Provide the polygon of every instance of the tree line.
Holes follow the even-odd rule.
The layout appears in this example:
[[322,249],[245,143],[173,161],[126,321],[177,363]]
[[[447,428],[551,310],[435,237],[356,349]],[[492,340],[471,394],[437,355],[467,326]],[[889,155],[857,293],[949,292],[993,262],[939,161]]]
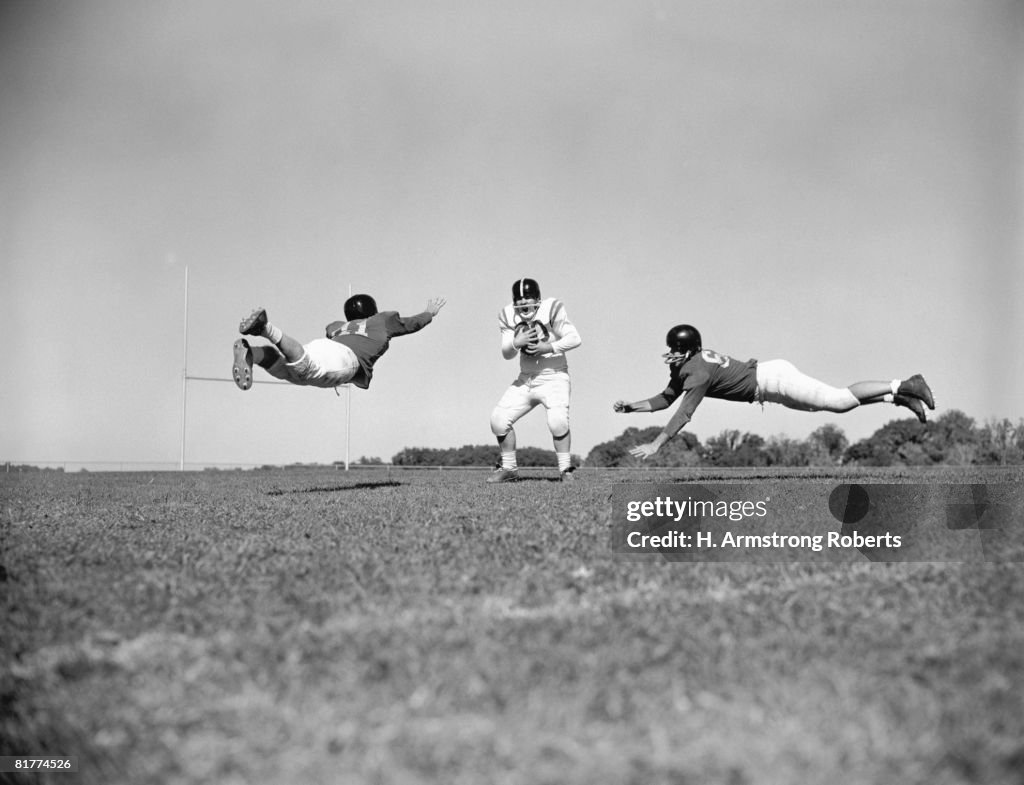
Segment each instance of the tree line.
[[[866,466],[1011,465],[1024,463],[1024,419],[1015,424],[1008,419],[992,419],[979,427],[971,417],[958,410],[948,410],[926,425],[909,418],[890,421],[866,438],[851,444],[842,429],[832,424],[823,425],[801,441],[778,435],[766,439],[756,434],[727,429],[701,443],[693,434],[684,431],[643,464],[658,466],[771,466],[790,467],[813,466]],[[643,429],[629,428],[614,440],[595,446],[586,459],[587,466],[636,466],[641,462],[629,455],[629,449],[638,444],[651,441],[662,428],[655,426]]]
[[[391,458],[391,464],[397,466],[496,466],[500,461],[500,452],[498,446],[494,445],[466,445],[455,448],[405,448]],[[553,463],[552,451],[534,447],[522,447],[517,450],[517,464],[522,467],[550,467]],[[380,463],[379,460],[362,458],[357,463],[364,464]],[[572,455],[574,466],[580,466],[583,460],[577,455]]]
[[[630,427],[613,440],[596,445],[584,460],[574,454],[573,464],[600,467],[660,466],[667,467],[696,466],[747,467],[860,466],[1012,465],[1024,464],[1024,420],[992,419],[981,425],[959,410],[948,410],[926,425],[910,418],[891,421],[866,438],[851,444],[841,428],[828,423],[801,440],[776,435],[767,439],[756,434],[727,429],[703,442],[691,432],[683,431],[643,463],[629,454],[630,448],[652,440],[662,428],[656,426],[641,428]],[[405,448],[391,458],[395,466],[495,466],[500,458],[497,445],[466,445],[456,448]],[[517,451],[520,467],[551,466],[551,450],[525,446]],[[379,458],[359,458],[358,464],[380,464]]]

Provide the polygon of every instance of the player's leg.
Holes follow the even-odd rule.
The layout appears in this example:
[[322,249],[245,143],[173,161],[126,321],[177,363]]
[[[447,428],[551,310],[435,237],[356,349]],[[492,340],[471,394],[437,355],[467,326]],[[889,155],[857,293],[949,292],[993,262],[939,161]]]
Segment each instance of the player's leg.
[[252,370],[253,366],[257,365],[263,368],[276,378],[287,381],[292,381],[284,356],[274,345],[266,346],[252,347],[246,339],[242,338],[235,341],[233,348],[233,362],[232,375],[237,386],[244,391],[250,389],[253,383]]
[[778,403],[789,408],[806,411],[820,411],[845,412],[857,407],[861,403],[850,389],[833,387],[804,374],[789,362],[784,360],[771,360],[758,363],[756,369],[759,401],[763,402]]
[[571,382],[568,374],[560,372],[543,378],[536,388],[536,392],[546,410],[548,427],[551,433],[561,480],[572,480],[571,445],[571,435],[569,419],[569,407],[571,391]]
[[849,388],[862,404],[886,402],[911,410],[922,424],[927,422],[925,404],[934,411],[934,399],[930,388],[921,375],[915,375],[906,380],[895,379],[890,382],[875,381],[854,383]]
[[[574,469],[571,459],[571,432],[568,430],[567,413],[563,419],[565,427],[564,435],[560,436],[553,435],[553,442],[560,478],[563,481],[572,481]],[[550,420],[550,410],[549,413],[549,427],[553,426]]]
[[[502,465],[512,469],[516,469],[516,455],[517,443],[516,434],[514,428],[509,427],[508,431],[502,436],[497,437],[499,447],[502,457]],[[505,456],[511,456],[507,462]]]
[[277,364],[286,362],[283,354],[276,346],[270,345],[270,346],[251,347],[253,363],[267,370],[270,369]]
[[[779,403],[790,408],[807,411],[825,411],[844,413],[862,405],[886,402],[911,409],[921,422],[925,422],[924,410],[916,396],[908,394],[906,384],[900,380],[886,381],[864,381],[855,383],[846,388],[833,387],[803,373],[786,360],[773,360],[759,363],[757,369],[758,390],[761,401]],[[930,393],[924,380],[920,379],[921,386],[912,387],[923,395],[926,390],[930,399]]]
[[516,455],[516,435],[513,427],[514,423],[534,407],[537,402],[533,400],[528,386],[524,380],[518,378],[505,392],[492,412],[490,420],[490,427],[498,443],[501,457],[501,463],[497,470],[488,478],[488,482],[504,482],[519,479]]
[[288,363],[297,363],[302,357],[304,353],[303,345],[295,339],[283,333],[281,329],[269,322],[265,308],[258,308],[240,322],[239,332],[244,335],[258,336],[266,338],[279,349]]

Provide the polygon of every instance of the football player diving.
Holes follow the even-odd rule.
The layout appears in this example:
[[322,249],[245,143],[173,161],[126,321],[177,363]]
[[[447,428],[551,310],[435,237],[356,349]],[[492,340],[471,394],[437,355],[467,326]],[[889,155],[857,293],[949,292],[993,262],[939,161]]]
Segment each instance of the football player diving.
[[514,423],[538,405],[545,406],[561,481],[572,481],[571,438],[569,425],[570,379],[565,353],[581,345],[581,339],[561,300],[554,298],[542,299],[538,283],[532,278],[521,278],[512,285],[512,303],[504,307],[498,317],[503,358],[510,359],[519,355],[520,373],[499,400],[491,415],[491,429],[498,442],[501,454],[501,464],[487,481],[493,483],[519,480]]
[[754,359],[743,361],[703,348],[700,332],[691,325],[681,324],[668,331],[666,342],[670,352],[662,356],[670,367],[670,382],[663,392],[651,398],[634,402],[616,401],[612,407],[619,413],[652,412],[668,408],[681,394],[684,400],[663,429],[652,442],[638,445],[629,452],[642,460],[655,454],[690,421],[697,407],[705,397],[752,403],[779,403],[791,409],[843,413],[862,405],[886,402],[910,409],[922,424],[926,422],[925,406],[934,411],[935,406],[932,391],[919,373],[904,380],[856,382],[845,388],[833,387],[804,374],[786,360],[758,361]]
[[233,378],[240,390],[249,390],[253,384],[252,369],[254,362],[277,379],[299,385],[332,388],[349,383],[363,389],[369,388],[375,364],[388,349],[391,338],[417,332],[430,323],[447,301],[443,298],[434,298],[428,301],[424,312],[404,318],[395,311],[378,312],[375,300],[365,293],[348,297],[343,308],[345,320],[332,322],[326,326],[326,337],[316,339],[304,344],[289,336],[269,321],[265,309],[258,308],[240,322],[239,331],[242,335],[265,337],[271,345],[254,347],[244,338],[236,340],[233,346]]

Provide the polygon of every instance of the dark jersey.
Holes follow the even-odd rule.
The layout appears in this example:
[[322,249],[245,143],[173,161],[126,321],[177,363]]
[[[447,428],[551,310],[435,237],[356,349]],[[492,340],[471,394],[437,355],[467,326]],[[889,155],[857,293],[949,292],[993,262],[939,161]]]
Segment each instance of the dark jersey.
[[745,362],[705,349],[684,362],[671,367],[668,387],[658,396],[649,400],[655,410],[664,408],[672,404],[680,395],[684,396],[680,411],[688,422],[699,404],[705,397],[744,402],[754,402],[757,392],[756,369],[757,361],[752,359]]
[[349,321],[336,321],[326,325],[326,337],[353,349],[361,367],[350,383],[363,389],[368,388],[372,378],[374,363],[388,350],[390,338],[417,332],[431,322],[433,317],[429,311],[408,317],[403,317],[394,311],[379,313],[368,318]]

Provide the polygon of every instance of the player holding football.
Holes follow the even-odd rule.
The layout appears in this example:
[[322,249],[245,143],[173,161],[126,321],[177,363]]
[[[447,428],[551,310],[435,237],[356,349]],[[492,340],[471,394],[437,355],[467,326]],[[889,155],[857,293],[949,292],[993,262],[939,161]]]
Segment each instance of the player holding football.
[[532,278],[521,278],[512,285],[513,302],[502,309],[499,315],[502,355],[507,360],[519,355],[521,373],[499,400],[491,415],[491,430],[497,439],[501,453],[501,464],[488,479],[491,484],[519,480],[514,423],[539,404],[545,407],[561,480],[572,481],[571,438],[569,425],[570,379],[565,353],[579,346],[581,339],[561,300],[554,298],[542,299],[538,283]]
[[659,411],[668,407],[682,394],[684,400],[664,428],[652,442],[636,446],[629,451],[635,457],[645,459],[655,454],[690,421],[698,405],[705,397],[752,403],[779,403],[789,408],[805,411],[847,412],[861,405],[888,402],[910,409],[922,423],[926,423],[925,404],[931,411],[935,408],[932,391],[919,373],[905,380],[857,382],[846,388],[836,388],[803,374],[787,360],[759,361],[753,359],[743,362],[702,347],[701,335],[695,327],[686,324],[673,327],[665,339],[670,351],[663,356],[671,369],[668,387],[660,394],[648,399],[630,403],[620,400],[613,404],[614,411],[622,413]]
[[326,326],[326,337],[302,344],[268,321],[266,310],[260,307],[240,322],[239,332],[247,336],[260,336],[270,341],[270,346],[252,347],[244,337],[234,342],[233,378],[239,389],[248,390],[253,385],[252,370],[254,362],[274,377],[294,384],[330,388],[349,383],[363,389],[369,388],[375,364],[388,349],[391,338],[416,332],[428,325],[446,303],[444,298],[429,299],[425,312],[409,317],[401,317],[397,311],[378,312],[375,300],[366,293],[350,296],[344,305],[345,321],[334,321]]

